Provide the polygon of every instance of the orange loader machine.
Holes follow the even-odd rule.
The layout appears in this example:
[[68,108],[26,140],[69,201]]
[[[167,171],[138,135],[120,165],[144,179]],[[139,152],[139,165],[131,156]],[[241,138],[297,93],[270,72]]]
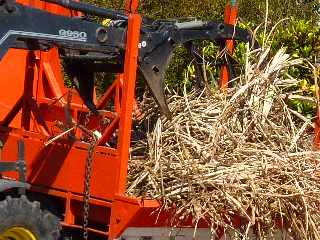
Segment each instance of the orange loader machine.
[[[137,70],[141,73],[163,113],[170,117],[170,112],[166,104],[163,85],[164,75],[176,47],[180,45],[187,47],[197,57],[193,41],[206,40],[213,41],[232,52],[233,48],[233,39],[248,42],[252,40],[248,32],[234,26],[237,12],[237,2],[232,0],[227,6],[225,22],[191,20],[186,22],[177,20],[155,20],[142,17],[137,13],[138,0],[128,0],[124,11],[100,8],[89,4],[66,0],[0,0],[0,143],[1,147],[0,172],[0,240],[112,239],[119,238],[128,227],[162,227],[168,224],[166,217],[152,213],[162,204],[155,200],[147,200],[126,196],[126,189],[131,130],[135,100],[135,86]],[[95,96],[94,77],[95,72],[105,72],[114,74],[115,78],[111,81],[104,94],[97,100]],[[221,87],[228,87],[228,79],[232,78],[232,64],[226,60],[221,65]],[[100,24],[100,19],[109,19],[108,24]]]

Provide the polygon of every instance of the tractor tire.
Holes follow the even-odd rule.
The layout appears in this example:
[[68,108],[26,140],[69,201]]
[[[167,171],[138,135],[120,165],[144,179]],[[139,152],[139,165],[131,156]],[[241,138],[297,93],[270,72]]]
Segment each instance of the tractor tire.
[[40,203],[35,201],[36,202],[30,202],[25,195],[18,198],[14,198],[8,197],[4,200],[0,202],[0,240],[57,240],[60,235],[61,226],[58,218],[49,212],[40,208]]

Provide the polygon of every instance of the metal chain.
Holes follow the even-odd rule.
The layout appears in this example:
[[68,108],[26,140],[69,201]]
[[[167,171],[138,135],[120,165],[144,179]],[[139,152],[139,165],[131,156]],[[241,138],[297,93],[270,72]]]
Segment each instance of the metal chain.
[[84,240],[88,240],[88,229],[89,215],[89,211],[90,205],[89,207],[90,193],[90,188],[92,171],[93,157],[96,144],[96,139],[93,139],[90,144],[88,150],[88,156],[86,162],[85,172],[84,191],[84,206],[83,225],[83,238]]
[[90,110],[85,116],[84,126],[87,127],[90,121],[90,116],[91,118],[92,114]]

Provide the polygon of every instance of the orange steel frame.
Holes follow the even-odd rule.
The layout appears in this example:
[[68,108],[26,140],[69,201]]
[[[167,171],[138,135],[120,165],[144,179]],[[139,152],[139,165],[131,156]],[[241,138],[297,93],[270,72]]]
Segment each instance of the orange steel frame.
[[[230,1],[228,0],[226,5],[224,17],[224,22],[228,24],[235,25],[236,25],[238,14],[238,4],[237,0],[232,0]],[[228,88],[229,84],[230,78],[227,68],[227,66],[222,66],[220,76],[220,81],[219,86],[223,89],[224,89]],[[234,41],[232,40],[227,40],[226,43],[226,47],[230,54],[232,54],[234,50]]]
[[[60,61],[57,49],[53,49],[47,52],[11,49],[0,63],[0,103],[1,107],[0,116],[0,139],[4,143],[1,159],[7,161],[15,161],[18,149],[16,144],[19,139],[23,139],[26,145],[27,181],[32,184],[31,192],[45,196],[51,201],[58,203],[62,206],[63,216],[62,225],[68,228],[82,229],[83,196],[85,169],[88,147],[88,143],[70,138],[66,135],[48,146],[43,144],[63,131],[56,126],[61,122],[65,125],[71,124],[67,117],[66,110],[71,113],[71,121],[84,124],[86,120],[87,109],[83,104],[76,92],[65,87],[60,65]],[[134,96],[141,17],[137,14],[138,0],[128,0],[126,5],[129,19],[128,24],[127,45],[125,59],[124,72],[118,75],[116,79],[101,98],[96,102],[98,109],[103,109],[107,106],[113,105],[111,109],[103,115],[110,120],[108,124],[100,124],[101,120],[97,117],[90,117],[87,127],[93,129],[98,129],[102,134],[95,150],[92,174],[89,225],[89,231],[113,239],[119,236],[129,226],[163,226],[173,224],[166,217],[168,213],[158,215],[152,212],[160,206],[159,201],[128,197],[125,193],[126,189],[132,115],[134,104]],[[77,13],[52,4],[42,2],[38,0],[20,0],[21,3],[46,10],[56,14],[71,16]],[[227,5],[226,18],[233,22],[235,11],[231,6]],[[81,129],[75,129],[74,133],[78,140],[84,135]],[[113,147],[105,145],[117,135],[117,143]],[[5,177],[18,178],[17,173],[5,173]],[[190,226],[192,222],[186,222],[184,226]],[[232,50],[232,43],[226,44]],[[235,222],[241,221],[236,217]]]
[[[157,201],[143,201],[125,196],[127,179],[128,161],[137,64],[138,48],[140,33],[141,17],[137,14],[138,0],[127,1],[128,24],[127,44],[125,58],[124,70],[97,103],[98,109],[104,109],[106,105],[113,105],[110,111],[104,112],[104,117],[109,119],[109,123],[102,125],[100,117],[90,117],[88,122],[86,116],[88,112],[76,92],[65,87],[60,65],[59,55],[57,49],[53,49],[47,52],[11,49],[0,64],[1,87],[0,102],[3,107],[0,116],[2,120],[0,126],[0,138],[4,145],[2,152],[2,159],[8,161],[15,161],[17,152],[17,141],[22,138],[26,144],[27,181],[32,184],[31,192],[47,196],[49,200],[61,203],[64,217],[62,223],[65,227],[82,229],[84,176],[88,147],[88,143],[79,140],[70,139],[67,135],[49,145],[45,144],[48,140],[62,132],[57,125],[71,126],[72,122],[80,123],[93,130],[98,129],[102,134],[95,150],[92,174],[89,225],[89,231],[114,239],[120,235],[131,222],[138,221],[134,218],[148,214],[160,205]],[[71,16],[77,13],[52,4],[42,2],[38,0],[22,0],[19,2],[59,14]],[[80,139],[84,134],[81,129],[76,128],[74,132],[76,139]],[[108,141],[116,136],[117,140],[116,146],[111,147],[107,145]],[[3,176],[17,178],[16,173],[7,173]]]

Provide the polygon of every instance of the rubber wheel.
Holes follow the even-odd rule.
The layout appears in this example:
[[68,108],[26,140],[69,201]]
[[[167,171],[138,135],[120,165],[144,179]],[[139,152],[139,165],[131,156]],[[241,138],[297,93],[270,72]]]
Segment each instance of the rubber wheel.
[[[45,210],[41,210],[39,202],[30,202],[24,195],[19,198],[14,198],[8,197],[4,200],[0,202],[0,239],[9,240],[26,240],[30,239],[41,240],[55,240],[59,239],[61,226],[58,218],[49,212]],[[9,233],[13,230],[13,234]]]

